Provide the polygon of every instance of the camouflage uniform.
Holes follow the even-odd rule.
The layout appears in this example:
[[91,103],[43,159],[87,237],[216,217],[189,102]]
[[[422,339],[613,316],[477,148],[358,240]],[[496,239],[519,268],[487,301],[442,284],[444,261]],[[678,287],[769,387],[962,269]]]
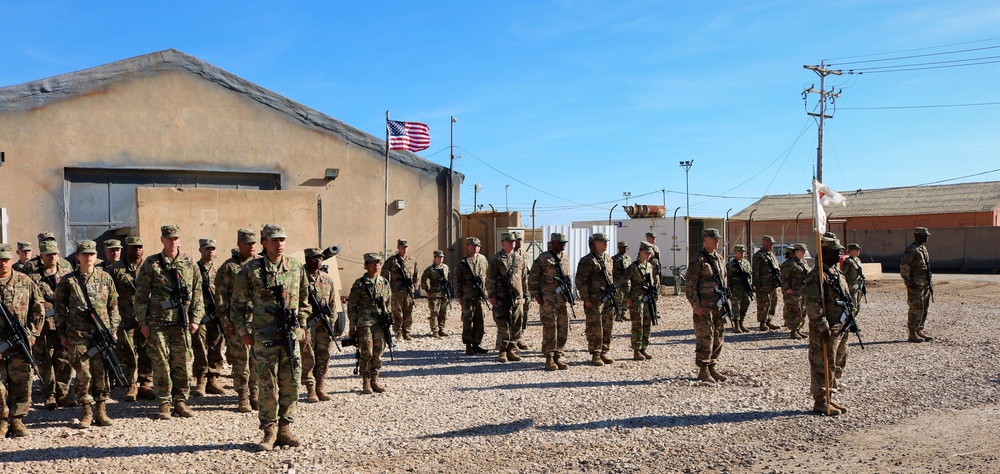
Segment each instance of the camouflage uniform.
[[[514,251],[522,261],[525,262],[525,266],[526,270],[523,276],[522,287],[525,292],[523,296],[522,311],[521,309],[522,317],[521,319],[522,325],[521,337],[523,337],[527,328],[529,312],[531,300],[531,296],[528,290],[528,255],[522,248],[518,248]],[[529,347],[523,343],[519,339],[516,343],[519,349],[525,350]],[[520,232],[515,232],[516,238],[519,242],[524,240]]]
[[[569,262],[564,252],[557,254],[550,250],[543,253],[534,261],[529,274],[529,291],[536,298],[541,298],[540,317],[542,324],[542,353],[546,356],[558,361],[562,356],[568,336],[569,319],[568,300],[566,296],[555,291],[560,286],[556,278],[559,274],[557,267],[562,269],[562,274],[568,277],[570,270]],[[565,235],[553,233],[551,240],[559,239],[565,243]]]
[[[242,342],[240,333],[236,329],[233,316],[231,318],[233,293],[236,277],[245,265],[259,257],[255,255],[243,260],[238,253],[221,265],[215,276],[216,304],[216,310],[227,328],[225,336],[227,348],[226,353],[226,358],[232,368],[233,389],[238,393],[238,399],[244,399],[243,410],[248,411],[251,398],[254,406],[257,402],[257,378],[256,363],[253,352],[250,348]],[[245,242],[256,242],[255,232],[247,229],[240,229],[238,238]],[[244,313],[244,317],[248,322],[252,321],[252,314]]]
[[693,314],[693,322],[696,339],[695,362],[699,368],[709,368],[715,366],[724,344],[724,336],[725,322],[718,304],[721,297],[715,291],[720,289],[715,279],[715,272],[721,272],[720,278],[723,282],[727,281],[725,269],[721,255],[717,252],[708,253],[702,249],[691,261],[686,271],[685,294],[692,308],[702,308],[703,314]]
[[[331,356],[331,344],[334,337],[342,336],[339,334],[328,334],[322,323],[317,322],[308,326],[307,337],[300,343],[300,349],[302,356],[302,373],[301,382],[305,387],[314,386],[317,391],[322,392]],[[318,304],[329,309],[329,314],[332,315],[331,326],[333,326],[337,317],[339,302],[336,297],[335,287],[333,278],[325,272],[321,271],[311,274],[305,269],[308,285],[307,291],[313,292]],[[319,308],[310,307],[314,316]]]
[[[522,285],[527,271],[525,262],[513,251],[509,254],[501,250],[489,262],[485,286],[486,292],[497,302],[492,308],[493,316],[497,329],[495,350],[508,356],[516,347],[516,342],[520,340],[523,330],[522,317],[523,298],[525,291]],[[504,238],[513,241],[513,237],[508,234]]]
[[[398,253],[386,260],[381,272],[381,276],[389,281],[392,288],[391,309],[393,315],[394,333],[401,334],[404,339],[410,339],[409,334],[412,328],[412,313],[414,302],[411,292],[415,291],[417,284],[417,260],[409,255],[402,257]],[[407,245],[407,240],[399,239],[399,245]]]
[[[454,273],[454,281],[455,297],[462,302],[462,321],[463,325],[462,336],[463,343],[469,346],[479,347],[484,337],[484,305],[475,284],[476,279],[482,282],[482,290],[486,297],[485,283],[487,276],[487,270],[489,263],[483,255],[478,254],[473,258],[467,256],[456,267]],[[473,238],[478,243],[477,239]]]
[[[115,283],[118,296],[118,307],[121,320],[117,330],[117,341],[118,355],[123,365],[126,380],[130,385],[141,384],[147,387],[152,386],[152,364],[145,347],[146,339],[138,329],[139,325],[134,312],[136,289],[136,280],[138,272],[142,265],[142,259],[136,264],[129,263],[126,258],[112,264],[108,271]],[[141,241],[136,237],[129,237],[130,245],[142,245]]]
[[[803,317],[803,299],[804,295],[805,279],[808,269],[802,261],[794,256],[784,261],[780,268],[780,278],[783,300],[783,314],[785,326],[790,329],[793,338],[797,338],[804,322]],[[801,246],[802,251],[806,247],[801,244],[795,244],[796,251]]]
[[[645,351],[649,343],[652,321],[651,307],[646,299],[647,293],[656,291],[654,283],[655,279],[654,270],[648,261],[643,262],[638,257],[626,269],[620,281],[619,286],[628,304],[631,322],[631,346],[634,351]],[[639,249],[650,248],[648,243],[642,243]],[[634,359],[646,359],[641,354]]]
[[[223,333],[215,321],[198,320],[200,325],[197,332],[192,336],[192,350],[193,356],[192,375],[198,379],[207,378],[210,384],[215,385],[214,380],[220,377],[224,367],[223,348]],[[201,277],[201,284],[195,291],[202,293],[207,313],[209,306],[214,306],[215,280],[218,270],[214,262],[205,263],[202,259],[196,263]],[[211,246],[215,247],[215,241],[211,240]],[[207,304],[211,298],[213,305]],[[219,308],[215,307],[215,311],[217,314]],[[205,287],[209,289],[205,293]]]
[[727,283],[732,293],[731,302],[735,324],[738,328],[743,329],[743,322],[750,305],[751,300],[754,295],[752,291],[753,287],[752,272],[750,262],[745,258],[737,261],[733,256],[726,265],[726,271],[728,279]]
[[[432,336],[446,336],[444,329],[450,302],[447,292],[446,285],[450,285],[450,274],[449,267],[442,263],[429,265],[422,273],[420,279],[420,286],[427,298],[430,316],[429,323]],[[436,256],[441,251],[434,251]]]
[[[615,254],[612,258],[612,274],[616,288],[620,288],[626,271],[632,262],[631,258],[626,254],[628,246],[626,242],[618,242],[619,253]],[[616,316],[616,320],[621,321],[629,319],[627,316],[627,308],[625,303],[626,295],[624,291],[618,291],[616,295],[620,311]]]
[[[908,246],[903,255],[900,264],[900,273],[907,290],[908,316],[908,326],[911,341],[915,339],[931,340],[923,332],[925,322],[927,318],[931,295],[931,273],[929,267],[929,254],[925,244],[914,241]],[[919,227],[915,230],[915,234],[930,235],[926,228]]]
[[[588,346],[588,352],[593,356],[592,360],[596,366],[598,361],[602,361],[601,357],[609,352],[614,320],[616,315],[612,304],[604,298],[615,298],[617,292],[612,280],[612,259],[605,253],[590,252],[578,262],[575,278],[575,285],[581,300],[584,304],[584,312],[586,316],[586,334]],[[592,236],[593,240],[608,240],[603,234],[597,233]]]
[[[774,254],[761,248],[753,254],[751,263],[752,271],[752,278],[756,295],[757,307],[757,318],[762,330],[769,327],[776,328],[771,322],[771,318],[775,315],[778,301],[778,288],[780,284],[780,269]],[[765,236],[765,240],[769,239],[773,242],[772,238]]]
[[[15,271],[27,274],[29,270],[28,265],[31,259],[30,257],[24,261],[25,262],[20,261],[21,256],[19,254],[13,257],[19,260],[13,264],[12,269]],[[27,251],[32,251],[32,246],[30,242],[24,241],[20,241],[16,243],[18,252]]]
[[[825,271],[822,294],[820,288],[819,268],[813,268],[806,277],[805,298],[805,307],[809,322],[809,349],[808,354],[810,366],[810,390],[815,402],[815,411],[826,410],[826,376],[825,371],[827,367],[834,372],[830,374],[831,389],[836,387],[845,367],[848,353],[847,332],[837,334],[841,328],[841,311],[837,304],[839,295],[833,286],[839,286],[846,296],[850,294],[846,281],[838,268],[837,261],[827,263],[824,259],[823,266]],[[835,240],[823,238],[823,247],[841,247]],[[843,408],[835,401],[832,408]],[[823,334],[827,331],[831,331],[828,337]],[[835,414],[839,414],[840,410],[835,410]]]
[[[230,319],[240,335],[252,334],[254,343],[253,348],[259,387],[259,418],[261,429],[280,421],[286,425],[294,421],[302,371],[299,346],[302,335],[298,328],[304,328],[311,313],[311,307],[308,302],[308,279],[302,265],[292,257],[282,256],[274,264],[266,257],[249,261],[236,277],[230,302]],[[284,299],[288,310],[296,311],[296,328],[292,330],[295,354],[289,354],[282,342],[283,334],[276,330],[276,318],[272,313],[279,308],[277,299],[270,288],[282,284],[285,292]],[[270,225],[264,228],[267,235],[284,237],[284,227]],[[252,311],[252,319],[246,316],[248,311]]]
[[[652,249],[652,254],[647,262],[651,265],[652,275],[654,278],[654,283],[657,289],[657,298],[659,297],[659,293],[658,289],[660,284],[661,278],[660,271],[661,257],[660,250],[656,244],[648,241],[644,243]],[[646,238],[655,237],[654,232],[646,232]],[[638,254],[636,258],[638,260]]]
[[[60,334],[57,329],[55,318],[56,309],[54,305],[56,290],[59,282],[67,275],[72,273],[72,267],[61,259],[58,260],[54,269],[50,271],[41,263],[39,254],[39,264],[31,270],[28,276],[35,282],[44,301],[45,315],[40,334],[32,348],[33,356],[40,372],[39,376],[41,380],[40,397],[49,409],[56,409],[56,399],[62,407],[69,405],[70,385],[73,375],[70,353],[61,343]],[[59,253],[54,240],[41,241],[39,246],[41,255]]]
[[[18,353],[8,352],[9,360],[0,359],[0,424],[6,429],[8,417],[12,426],[11,435],[24,437],[27,433],[21,421],[29,411],[32,380],[32,368],[24,356]],[[19,272],[14,271],[5,279],[0,279],[0,299],[12,316],[18,320],[28,334],[28,344],[34,344],[33,340],[40,332],[45,316],[43,305],[43,298],[34,282],[27,276]],[[0,244],[0,258],[12,259],[17,258],[9,244]],[[4,319],[0,317],[0,338],[8,337],[11,330]],[[14,431],[14,425],[19,426],[20,433]]]
[[[348,299],[347,308],[350,331],[355,335],[360,353],[359,362],[359,371],[367,388],[369,380],[377,378],[381,368],[381,358],[386,346],[390,341],[385,341],[385,329],[379,317],[382,306],[390,296],[389,281],[379,275],[371,276],[365,274],[354,282]],[[370,263],[379,259],[379,255],[375,253],[365,254],[365,262]]]
[[[203,296],[201,290],[201,275],[195,262],[186,254],[179,251],[173,259],[161,252],[144,260],[136,280],[136,294],[134,313],[139,326],[149,326],[149,336],[146,342],[146,351],[150,358],[153,370],[154,389],[157,401],[161,406],[172,403],[186,402],[189,396],[190,378],[190,366],[192,354],[189,328],[183,322],[198,324],[204,316]],[[171,294],[167,288],[186,294],[181,297],[186,300],[181,306],[171,306]],[[177,235],[177,226],[165,226],[160,230],[163,237]],[[172,269],[179,269],[178,281],[174,281]],[[187,287],[183,293],[179,287]]]
[[[860,312],[860,308],[863,297],[862,293],[862,289],[865,284],[865,279],[860,258],[848,256],[841,263],[841,270],[846,280],[850,290],[850,294],[854,303],[855,313]],[[849,250],[855,248],[860,250],[860,246],[856,244],[847,245]]]

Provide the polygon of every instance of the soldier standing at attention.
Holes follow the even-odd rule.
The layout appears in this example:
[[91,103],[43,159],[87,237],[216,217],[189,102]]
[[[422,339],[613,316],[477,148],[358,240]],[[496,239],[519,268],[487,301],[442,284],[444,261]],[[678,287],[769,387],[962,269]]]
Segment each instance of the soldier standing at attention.
[[727,283],[732,293],[731,303],[733,312],[734,324],[734,330],[738,333],[745,333],[749,332],[744,325],[745,316],[749,308],[750,302],[754,297],[750,262],[745,258],[746,248],[743,244],[736,244],[734,248],[734,255],[726,265],[728,279]]
[[[237,411],[243,413],[258,409],[258,389],[255,359],[249,346],[243,344],[241,336],[237,331],[231,315],[233,292],[236,277],[245,265],[256,258],[256,234],[252,229],[240,228],[238,232],[237,244],[238,252],[220,266],[215,278],[216,309],[226,328],[227,360],[232,367],[233,386],[237,393]],[[243,314],[247,320],[252,320],[252,315]]]
[[[0,300],[7,311],[24,329],[29,340],[25,342],[30,346],[34,344],[34,338],[38,336],[45,318],[42,297],[36,285],[27,275],[13,270],[15,254],[10,244],[0,244]],[[13,437],[26,437],[29,433],[22,420],[29,411],[31,402],[32,368],[25,356],[15,351],[6,354],[7,358],[0,358],[0,441],[8,434]],[[13,329],[7,326],[6,318],[0,317],[0,335],[8,336]]]
[[751,263],[752,271],[752,278],[756,295],[757,307],[757,319],[759,323],[759,330],[764,332],[781,328],[771,322],[771,318],[775,315],[778,298],[778,287],[780,287],[780,270],[775,255],[771,252],[774,242],[773,237],[765,234],[762,238],[761,248],[753,255]]
[[121,320],[117,330],[117,352],[122,365],[126,380],[129,386],[126,390],[124,401],[135,401],[138,396],[147,399],[155,399],[155,394],[152,389],[152,374],[151,363],[145,348],[145,338],[134,330],[139,327],[134,312],[136,289],[136,278],[141,267],[144,248],[142,240],[137,236],[129,236],[125,240],[126,253],[125,258],[116,262],[107,270],[115,283],[118,299],[118,310]]
[[481,354],[490,352],[481,346],[484,335],[484,301],[488,296],[485,289],[485,283],[487,276],[487,269],[489,264],[486,258],[480,254],[481,242],[477,237],[467,237],[467,244],[468,255],[456,267],[454,274],[454,280],[455,296],[459,301],[462,311],[462,340],[466,347],[466,355]]
[[[621,241],[617,243],[618,253],[612,257],[612,272],[614,281],[616,288],[620,288],[626,269],[630,266],[632,262],[631,258],[627,255],[628,245],[625,241]],[[616,315],[615,320],[620,321],[629,320],[626,304],[625,305],[626,293],[623,291],[618,291],[616,296],[620,310],[619,314]]]
[[524,293],[523,284],[527,274],[526,263],[514,252],[515,236],[510,233],[503,233],[501,239],[502,248],[489,262],[485,287],[489,297],[497,330],[495,349],[499,352],[498,361],[502,363],[509,361],[520,361],[521,357],[515,353],[516,343],[521,337],[523,329],[522,320],[523,297]]
[[18,261],[14,263],[12,269],[19,272],[24,273],[28,273],[28,268],[27,264],[29,260],[31,260],[33,251],[31,243],[26,241],[18,241],[16,253],[18,257]]
[[[525,292],[523,296],[522,313],[522,326],[521,337],[522,339],[527,328],[528,318],[528,312],[530,307],[531,297],[528,292],[528,255],[523,249],[523,234],[519,231],[513,231],[512,233],[515,237],[514,251],[521,259],[524,263],[525,267],[522,284],[522,288]],[[528,350],[529,346],[519,339],[516,343],[516,347],[520,350]]]
[[436,249],[433,253],[433,263],[425,269],[421,275],[420,284],[423,291],[427,297],[429,312],[429,322],[432,336],[436,338],[447,337],[448,335],[444,330],[450,301],[449,288],[452,288],[449,269],[444,263],[444,252]]
[[717,360],[723,348],[725,321],[718,304],[722,297],[717,291],[727,291],[718,283],[727,281],[722,256],[716,251],[721,237],[717,229],[707,228],[702,231],[704,248],[696,254],[689,264],[686,273],[685,294],[693,309],[693,323],[696,339],[695,362],[699,369],[698,380],[711,383],[724,381],[728,378],[716,370]]
[[793,255],[784,261],[780,268],[780,280],[783,297],[783,313],[785,324],[789,329],[791,339],[803,339],[807,337],[800,332],[803,324],[805,278],[808,270],[803,260],[807,248],[804,244],[796,243],[793,247]]
[[[814,267],[808,274],[806,281],[806,290],[805,305],[810,325],[809,334],[810,391],[814,399],[813,411],[824,415],[835,416],[846,412],[845,406],[833,400],[827,389],[836,387],[837,380],[843,372],[843,365],[838,368],[837,361],[846,362],[848,346],[845,342],[850,333],[841,332],[841,318],[842,310],[838,303],[840,293],[849,297],[849,290],[838,265],[840,252],[843,248],[836,239],[824,236],[821,240],[821,248],[824,274],[821,288],[819,267]],[[837,374],[829,372],[837,369]]]
[[387,259],[382,269],[381,276],[389,280],[392,291],[391,306],[394,323],[394,333],[401,336],[404,340],[411,340],[410,332],[412,328],[413,293],[416,289],[417,283],[417,262],[415,258],[407,255],[408,243],[407,239],[397,239],[397,254]]
[[112,276],[96,267],[97,245],[95,241],[88,240],[77,243],[78,270],[59,281],[56,294],[56,321],[62,345],[69,350],[71,363],[77,374],[73,390],[82,412],[77,428],[89,428],[93,422],[100,426],[111,426],[112,422],[105,410],[111,387],[109,375],[111,368],[105,366],[103,358],[99,354],[89,355],[88,341],[98,329],[90,319],[90,312],[99,319],[111,334],[116,334],[120,320],[117,304],[118,296]]
[[592,356],[591,364],[599,367],[607,364],[611,364],[615,361],[608,356],[614,321],[616,314],[610,300],[617,297],[611,269],[613,264],[611,258],[606,254],[608,239],[604,233],[595,233],[590,238],[593,250],[579,261],[575,278],[575,285],[583,302],[586,319],[586,332],[589,352]]
[[302,371],[301,384],[306,386],[307,402],[312,403],[330,400],[330,396],[325,392],[324,385],[331,355],[330,348],[333,338],[342,335],[328,333],[326,327],[317,319],[322,311],[330,320],[330,326],[334,327],[338,302],[336,298],[334,281],[329,274],[321,270],[321,265],[324,258],[320,248],[306,248],[305,253],[305,269],[308,285],[307,289],[313,318],[308,321],[306,337],[300,342],[300,350],[302,354]]
[[[42,265],[40,256],[36,256],[23,264],[24,269],[23,273],[30,274],[37,271]],[[53,242],[53,245],[56,245],[56,239],[54,233],[50,231],[46,231],[38,234],[37,237],[39,244],[39,249],[41,249],[42,242],[49,241]],[[67,260],[57,256],[57,264],[61,271],[69,272],[73,270],[73,265]]]
[[916,342],[933,341],[933,338],[924,332],[924,325],[927,318],[930,301],[933,294],[933,286],[931,272],[929,268],[929,254],[925,244],[930,234],[928,229],[924,227],[915,227],[914,232],[914,242],[909,245],[903,254],[900,265],[900,273],[907,290],[909,342]]
[[[237,276],[234,284],[231,302],[230,317],[244,344],[252,347],[256,360],[259,388],[259,413],[260,429],[265,432],[257,449],[269,452],[275,445],[298,447],[300,442],[290,429],[296,414],[296,406],[299,393],[302,367],[298,342],[305,337],[305,328],[312,309],[308,301],[308,280],[301,264],[293,258],[284,255],[287,234],[283,226],[268,223],[263,229],[265,255],[246,264]],[[282,329],[289,331],[294,343],[290,349],[284,343],[285,333]],[[252,319],[247,316],[248,310],[252,312]]]
[[841,269],[849,287],[851,296],[854,303],[854,307],[856,315],[860,310],[861,302],[863,295],[866,291],[865,287],[866,283],[862,267],[862,263],[859,257],[862,247],[856,243],[852,243],[847,245],[848,257],[843,260],[841,264]]
[[180,236],[179,227],[175,225],[163,225],[161,229],[162,252],[146,259],[140,269],[136,282],[136,299],[134,310],[137,321],[146,340],[146,349],[153,367],[154,388],[159,406],[159,420],[171,419],[171,402],[173,402],[173,414],[183,417],[195,416],[186,403],[189,395],[191,352],[191,334],[197,332],[204,313],[201,288],[201,275],[194,261],[187,254],[180,252]]
[[123,247],[121,241],[116,239],[108,239],[104,241],[104,247],[103,251],[104,255],[104,260],[98,268],[107,271],[112,265],[120,260]]
[[631,322],[631,346],[634,352],[633,361],[643,361],[652,359],[652,355],[647,352],[653,315],[648,295],[657,290],[654,284],[653,268],[649,261],[653,253],[653,246],[647,242],[641,242],[637,258],[625,271],[620,284],[621,291],[625,296],[625,301],[629,309]]
[[378,382],[378,375],[381,368],[381,358],[386,345],[384,324],[379,316],[390,294],[389,281],[379,275],[382,263],[380,253],[365,253],[364,258],[365,274],[354,282],[348,299],[347,308],[349,323],[349,337],[356,340],[360,354],[359,369],[363,382],[362,390],[364,394],[381,393],[386,389]]
[[654,282],[657,288],[657,299],[659,295],[658,287],[661,279],[660,270],[660,266],[661,262],[660,251],[657,245],[655,244],[656,236],[654,232],[646,232],[645,237],[647,242],[652,249],[653,252],[649,260],[650,265],[652,266],[653,274],[655,278]]
[[27,274],[35,283],[42,298],[45,311],[45,317],[40,326],[40,334],[32,348],[33,356],[38,367],[41,382],[40,395],[47,409],[53,410],[59,407],[66,407],[71,405],[70,388],[73,372],[68,349],[62,345],[60,334],[57,329],[55,317],[55,299],[58,283],[73,271],[69,265],[60,265],[59,251],[55,239],[40,242],[38,264]]
[[[197,396],[202,396],[206,394],[223,395],[225,391],[220,383],[221,374],[224,367],[223,348],[223,334],[217,322],[208,321],[201,325],[192,339],[193,357],[193,373],[196,379],[196,387],[192,395]],[[199,239],[199,248],[201,258],[197,263],[198,269],[201,276],[201,285],[194,290],[202,293],[206,311],[206,316],[217,316],[218,311],[214,296],[216,291],[214,282],[217,275],[218,268],[215,264],[216,243],[215,239]],[[216,314],[208,315],[210,309]]]
[[571,282],[567,281],[560,282],[558,278],[568,278],[570,270],[568,259],[563,251],[568,241],[565,235],[553,232],[550,237],[550,250],[543,253],[534,261],[529,274],[529,289],[539,306],[543,332],[542,337],[542,352],[546,355],[545,370],[549,371],[568,369],[568,365],[561,360],[568,335],[569,316],[568,307],[570,295],[564,293],[573,291]]

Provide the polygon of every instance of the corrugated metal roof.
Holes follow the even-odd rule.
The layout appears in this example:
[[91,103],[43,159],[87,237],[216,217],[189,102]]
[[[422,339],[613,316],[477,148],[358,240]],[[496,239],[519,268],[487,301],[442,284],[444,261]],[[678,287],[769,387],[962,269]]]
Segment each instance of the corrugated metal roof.
[[[991,212],[1000,207],[1000,181],[929,186],[919,186],[848,191],[838,190],[847,200],[847,207],[831,206],[826,209],[832,218],[893,216],[977,212]],[[795,219],[798,213],[802,212],[802,218],[812,217],[810,193],[793,195],[780,195],[766,196],[732,216],[731,220],[747,220],[754,209],[753,221],[782,220]]]

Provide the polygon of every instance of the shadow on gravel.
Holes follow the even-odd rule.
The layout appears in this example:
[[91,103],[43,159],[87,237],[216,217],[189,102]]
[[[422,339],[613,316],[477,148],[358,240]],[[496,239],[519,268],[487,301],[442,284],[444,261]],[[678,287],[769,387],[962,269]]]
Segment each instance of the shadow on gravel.
[[628,428],[691,426],[730,423],[736,423],[806,415],[808,411],[796,410],[785,410],[774,412],[759,411],[728,413],[700,414],[673,416],[649,416],[595,421],[575,424],[559,424],[547,426],[538,426],[537,429],[543,431],[570,431],[604,429],[617,427]]
[[499,424],[489,424],[435,434],[421,436],[420,439],[454,438],[478,436],[507,435],[533,427],[533,420],[529,419],[523,419],[512,422]]
[[[618,380],[616,381],[574,381],[546,382],[515,384],[508,384],[485,387],[473,387],[457,388],[456,391],[464,392],[469,391],[508,390],[519,389],[540,389],[563,388],[585,388],[590,387],[623,386],[650,385],[655,382],[648,380]],[[680,380],[689,380],[689,378],[676,377],[671,379]],[[667,380],[672,378],[663,378],[662,380]]]
[[62,460],[109,458],[150,455],[190,453],[204,451],[223,451],[237,449],[243,450],[248,449],[245,445],[232,443],[228,444],[170,446],[150,447],[146,446],[130,447],[92,447],[74,446],[28,449],[20,451],[10,451],[5,454],[5,460],[12,462],[24,462]]

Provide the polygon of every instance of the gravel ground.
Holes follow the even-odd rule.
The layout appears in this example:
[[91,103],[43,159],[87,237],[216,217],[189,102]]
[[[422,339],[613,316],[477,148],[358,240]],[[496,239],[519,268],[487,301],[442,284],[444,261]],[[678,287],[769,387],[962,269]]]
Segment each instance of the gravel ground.
[[[255,444],[260,438],[256,415],[235,413],[235,395],[193,399],[197,418],[155,421],[155,407],[149,402],[108,404],[114,427],[77,430],[71,424],[79,409],[35,410],[27,417],[30,438],[0,440],[0,472],[331,472],[825,472],[995,472],[1000,450],[1000,345],[994,336],[1000,329],[1000,277],[958,278],[935,274],[937,295],[926,326],[936,341],[922,344],[905,343],[905,292],[898,278],[873,282],[861,318],[865,350],[854,341],[839,399],[852,410],[834,419],[811,414],[805,342],[788,339],[786,332],[729,334],[720,364],[729,381],[713,385],[697,383],[690,313],[683,297],[664,296],[659,326],[654,327],[650,362],[630,361],[628,322],[617,324],[611,354],[619,362],[600,368],[589,366],[582,319],[573,320],[568,347],[569,371],[545,372],[539,352],[541,330],[534,306],[526,338],[531,348],[522,362],[498,364],[494,356],[465,356],[458,332],[457,303],[448,326],[454,335],[440,341],[427,336],[425,302],[419,300],[415,340],[399,342],[394,361],[386,360],[383,378],[390,392],[372,396],[360,395],[360,380],[352,375],[353,353],[335,354],[329,374],[333,401],[314,404],[299,403],[295,429],[305,446],[257,454]],[[486,348],[496,334],[488,321]]]

